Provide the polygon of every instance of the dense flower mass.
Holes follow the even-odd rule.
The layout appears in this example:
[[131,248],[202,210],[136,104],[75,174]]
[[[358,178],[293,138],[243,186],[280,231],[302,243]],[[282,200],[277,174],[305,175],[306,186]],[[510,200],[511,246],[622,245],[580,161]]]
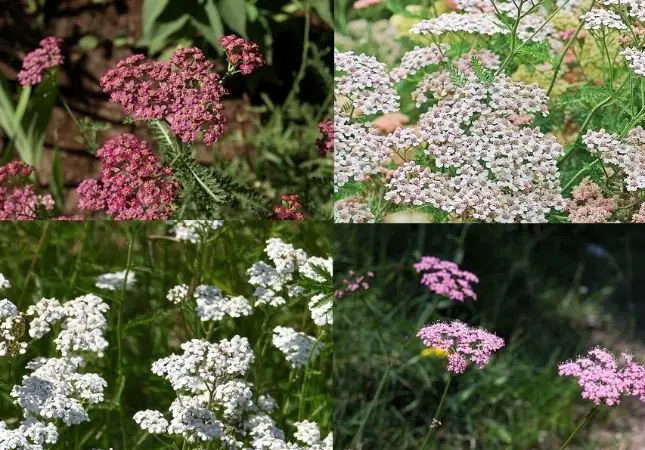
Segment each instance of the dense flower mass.
[[173,202],[177,194],[179,184],[173,178],[172,168],[162,165],[147,143],[139,140],[133,134],[124,134],[107,141],[97,154],[103,163],[100,179],[84,180],[77,189],[79,196],[79,208],[85,210],[102,211],[120,220],[156,220],[170,218],[175,208]]
[[292,367],[297,368],[305,366],[318,355],[321,349],[321,344],[314,338],[303,333],[288,327],[278,326],[274,328],[272,342],[274,346],[284,353],[286,359]]
[[33,168],[20,161],[14,161],[0,167],[0,220],[32,220],[37,219],[39,210],[52,210],[54,207],[54,201],[50,194],[40,195],[36,195],[33,184],[25,184],[27,179],[33,172]]
[[116,291],[123,289],[125,284],[125,289],[129,289],[133,288],[136,282],[136,275],[132,272],[123,270],[118,272],[102,274],[97,279],[95,285],[99,288],[107,290]]
[[319,123],[319,127],[322,134],[322,137],[315,142],[321,155],[325,155],[331,153],[334,148],[334,126],[333,121],[329,120],[325,120]]
[[413,266],[417,272],[422,274],[421,284],[425,286],[431,291],[439,295],[447,297],[453,300],[463,302],[467,297],[476,300],[477,296],[473,289],[472,284],[480,282],[477,276],[471,272],[462,270],[453,262],[444,260],[431,256],[425,256]]
[[234,67],[239,67],[240,72],[244,75],[248,75],[258,68],[264,65],[264,58],[260,51],[258,45],[248,40],[238,36],[232,35],[228,35],[220,38],[219,43],[225,50],[229,64]]
[[302,211],[303,206],[301,202],[299,194],[285,194],[281,196],[282,204],[275,205],[273,209],[274,217],[279,220],[304,220],[304,215]]
[[219,229],[224,225],[224,221],[220,220],[185,220],[174,222],[171,231],[179,241],[188,241],[192,243],[196,243],[203,239],[207,238],[214,231]]
[[167,120],[172,130],[184,142],[196,141],[198,133],[202,133],[204,143],[208,145],[218,140],[224,130],[225,122],[222,99],[227,92],[221,83],[220,75],[216,73],[214,64],[206,59],[202,51],[196,48],[179,48],[173,55],[170,62],[146,60],[143,55],[133,55],[121,61],[101,78],[101,86],[110,96],[111,101],[120,104],[128,115],[137,120]]
[[374,215],[371,211],[368,204],[356,198],[348,197],[334,203],[334,221],[337,223],[369,223],[374,221]]
[[493,353],[501,349],[504,345],[503,339],[485,330],[471,327],[459,321],[448,323],[436,323],[422,328],[417,334],[425,346],[441,349],[448,353],[448,371],[457,374],[463,373],[470,364],[474,364],[481,368],[487,365]]
[[564,363],[559,366],[559,376],[572,376],[577,378],[579,385],[582,389],[582,397],[592,401],[597,405],[604,404],[611,407],[619,404],[623,396],[628,395],[639,397],[641,401],[645,401],[645,367],[634,362],[632,356],[626,353],[622,354],[625,364],[621,367],[613,354],[606,349],[597,347],[588,351],[586,355],[575,360]]
[[64,59],[61,53],[60,47],[62,43],[61,39],[54,37],[47,37],[40,41],[40,47],[28,54],[23,61],[22,70],[18,73],[17,78],[20,84],[24,87],[32,86],[41,83],[47,70],[62,64]]
[[26,353],[27,343],[21,341],[25,331],[25,320],[24,316],[12,302],[6,299],[0,300],[0,357],[9,356],[13,356]]
[[572,223],[602,223],[608,220],[617,207],[616,199],[603,197],[602,193],[598,185],[586,178],[577,186],[572,191],[572,199],[567,202],[567,210]]

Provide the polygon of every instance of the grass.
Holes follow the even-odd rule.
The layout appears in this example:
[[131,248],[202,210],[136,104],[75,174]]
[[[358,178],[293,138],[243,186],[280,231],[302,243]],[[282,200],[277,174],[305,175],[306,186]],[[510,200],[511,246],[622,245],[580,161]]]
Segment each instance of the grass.
[[[619,333],[623,339],[641,339],[629,325],[643,318],[643,303],[634,301],[632,294],[642,282],[632,269],[645,257],[645,241],[636,228],[622,227],[608,234],[607,227],[446,225],[422,226],[412,225],[338,226],[335,230],[335,271],[339,280],[348,270],[376,273],[370,290],[338,299],[335,312],[334,424],[337,446],[342,449],[420,449],[448,379],[445,359],[421,356],[422,345],[415,335],[420,326],[439,320],[457,319],[492,331],[505,339],[506,345],[484,369],[469,368],[464,375],[453,376],[441,417],[443,425],[435,430],[429,449],[557,449],[585,416],[592,404],[582,400],[575,379],[557,377],[557,364],[575,356],[593,344],[603,343],[602,336],[610,331]],[[412,264],[425,254],[452,260],[479,276],[478,301],[461,304],[437,298],[421,287]],[[589,429],[614,425],[619,413],[603,408],[573,448],[604,448]]]
[[[2,296],[14,301],[22,311],[42,297],[68,299],[94,292],[110,305],[107,335],[109,346],[103,359],[91,361],[92,368],[107,380],[108,386],[104,402],[89,410],[91,421],[71,427],[59,427],[60,437],[57,449],[105,448],[124,449],[180,448],[181,439],[160,448],[159,441],[141,431],[131,418],[136,411],[149,408],[165,411],[175,397],[169,383],[151,373],[151,362],[174,353],[180,353],[179,344],[191,338],[208,338],[212,342],[238,334],[247,337],[255,351],[256,359],[246,379],[254,385],[254,394],[271,394],[280,406],[274,415],[277,424],[291,438],[295,421],[307,419],[319,423],[324,437],[331,429],[331,338],[323,336],[324,347],[320,357],[301,372],[292,370],[280,352],[270,344],[272,328],[277,325],[291,326],[310,335],[320,334],[311,320],[306,298],[301,297],[280,308],[272,309],[257,308],[252,316],[225,320],[210,328],[195,317],[193,305],[176,306],[165,300],[168,289],[180,283],[192,285],[203,283],[217,285],[227,294],[242,295],[252,300],[253,287],[247,283],[246,270],[254,263],[267,257],[263,253],[266,239],[277,236],[314,256],[327,256],[330,251],[331,226],[323,223],[277,223],[256,221],[228,223],[202,245],[176,241],[168,232],[169,225],[161,222],[74,222],[0,223],[0,270],[13,284]],[[13,429],[22,412],[12,402],[8,394],[14,384],[19,384],[27,361],[37,356],[53,356],[55,350],[51,333],[30,345],[27,354],[12,359],[0,358],[0,417]],[[97,275],[125,269],[137,277],[134,289],[111,292],[98,289],[94,285]]]

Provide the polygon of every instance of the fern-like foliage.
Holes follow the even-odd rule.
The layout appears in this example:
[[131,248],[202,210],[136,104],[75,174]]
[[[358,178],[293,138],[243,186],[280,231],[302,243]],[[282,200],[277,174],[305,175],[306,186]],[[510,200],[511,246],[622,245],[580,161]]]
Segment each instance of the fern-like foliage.
[[230,217],[234,211],[235,217],[244,218],[254,217],[267,218],[270,213],[270,201],[262,195],[247,187],[237,183],[229,176],[225,175],[215,167],[201,165],[192,156],[190,147],[178,142],[164,123],[160,121],[150,122],[150,128],[160,150],[166,162],[172,166],[174,174],[181,184],[180,202],[181,206],[178,211],[179,218],[186,216],[205,218],[215,218]]

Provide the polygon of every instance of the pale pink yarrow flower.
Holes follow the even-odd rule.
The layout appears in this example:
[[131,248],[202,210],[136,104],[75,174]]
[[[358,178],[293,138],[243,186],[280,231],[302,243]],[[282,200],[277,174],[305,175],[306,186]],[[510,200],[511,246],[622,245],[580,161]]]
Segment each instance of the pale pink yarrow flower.
[[480,282],[478,277],[473,273],[459,269],[458,265],[453,262],[444,260],[431,256],[423,256],[420,261],[413,266],[418,273],[422,273],[421,284],[427,287],[431,291],[439,295],[445,296],[452,300],[463,302],[467,298],[478,299],[471,284]]
[[493,353],[501,349],[505,344],[503,339],[483,329],[471,327],[459,321],[454,321],[450,323],[440,322],[421,328],[417,334],[426,347],[437,348],[448,352],[448,372],[462,374],[470,364],[474,364],[481,369],[488,364]]
[[12,161],[0,167],[0,220],[33,220],[37,219],[39,210],[52,210],[55,206],[53,198],[49,194],[41,195],[37,195],[33,184],[27,184],[28,178],[33,173],[33,167],[26,164],[21,161]]
[[40,41],[40,47],[26,55],[23,61],[22,70],[18,73],[17,78],[20,84],[24,87],[36,85],[42,82],[44,74],[51,68],[61,65],[64,59],[61,53],[60,47],[62,40],[55,37],[47,37]]
[[369,281],[374,277],[374,273],[370,271],[363,275],[358,275],[354,270],[348,272],[348,276],[342,280],[343,284],[343,288],[337,289],[334,294],[336,298],[343,298],[346,294],[355,292],[363,290],[368,290],[370,287]]
[[645,382],[643,376],[645,369],[632,361],[631,356],[623,354],[627,362],[627,366],[619,369],[617,359],[606,349],[597,347],[588,351],[587,355],[582,356],[575,360],[566,362],[559,366],[559,376],[572,376],[578,379],[578,384],[582,389],[582,398],[593,401],[595,405],[605,404],[610,407],[619,404],[623,394],[637,395],[643,397]]

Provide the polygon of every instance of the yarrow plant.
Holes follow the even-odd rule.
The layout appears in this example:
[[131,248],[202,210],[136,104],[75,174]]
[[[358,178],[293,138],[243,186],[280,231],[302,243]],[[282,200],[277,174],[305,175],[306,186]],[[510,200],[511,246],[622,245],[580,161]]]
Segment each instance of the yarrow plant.
[[468,298],[476,300],[477,296],[473,289],[472,284],[477,284],[479,280],[476,275],[471,272],[462,270],[454,262],[442,260],[436,257],[430,256],[423,256],[419,262],[414,264],[414,267],[417,272],[422,274],[421,284],[425,286],[432,292],[438,295],[447,297],[452,300],[462,302]]
[[[415,5],[389,18],[402,49],[395,63],[383,64],[369,54],[335,49],[335,158],[336,220],[344,222],[381,221],[402,211],[416,210],[430,222],[595,222],[638,221],[643,198],[642,172],[645,165],[639,155],[645,111],[642,87],[645,67],[642,5],[630,1],[572,2],[460,0],[424,6]],[[593,184],[603,192],[580,201],[580,191],[593,191]],[[387,16],[387,7],[373,6]]]
[[20,84],[24,87],[32,86],[41,83],[45,74],[48,70],[59,66],[63,63],[64,59],[61,53],[61,49],[62,39],[51,36],[41,40],[39,48],[27,54],[23,61],[22,70],[18,73],[17,78]]

